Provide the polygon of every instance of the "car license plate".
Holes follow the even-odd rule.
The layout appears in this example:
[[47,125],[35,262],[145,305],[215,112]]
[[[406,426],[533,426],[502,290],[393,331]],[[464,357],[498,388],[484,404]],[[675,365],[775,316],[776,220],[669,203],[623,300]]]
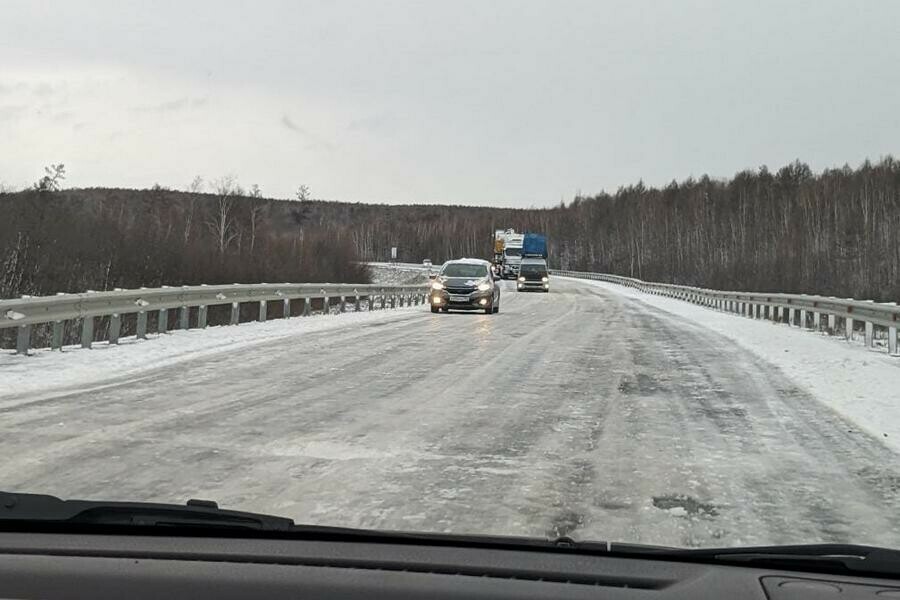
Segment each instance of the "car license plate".
[[470,298],[466,295],[450,295],[450,301],[453,302],[468,302]]

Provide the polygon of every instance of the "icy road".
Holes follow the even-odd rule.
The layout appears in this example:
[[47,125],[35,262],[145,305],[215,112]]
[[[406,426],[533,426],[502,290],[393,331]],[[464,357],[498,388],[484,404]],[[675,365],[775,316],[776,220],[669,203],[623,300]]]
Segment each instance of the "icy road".
[[[189,498],[215,499],[225,507],[281,514],[300,522],[373,528],[579,537],[683,546],[845,541],[900,546],[900,475],[898,455],[877,436],[863,431],[793,383],[781,370],[712,330],[672,316],[638,299],[587,283],[555,280],[552,294],[519,294],[505,288],[499,315],[469,314],[432,315],[425,306],[383,314],[332,316],[332,326],[225,348],[99,383],[43,393],[3,390],[0,489],[50,493],[66,497],[183,502]],[[90,351],[100,374],[105,367],[102,352]],[[121,355],[144,350],[138,345],[116,349]],[[199,339],[212,333],[181,333]]]

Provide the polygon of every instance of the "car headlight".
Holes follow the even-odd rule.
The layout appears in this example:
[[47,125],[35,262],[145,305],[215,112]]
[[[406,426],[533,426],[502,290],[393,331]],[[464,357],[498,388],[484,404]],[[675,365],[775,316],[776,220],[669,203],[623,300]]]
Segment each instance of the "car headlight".
[[444,286],[441,282],[434,281],[431,286],[433,290],[441,290],[445,287]]
[[543,276],[545,277],[542,277],[542,282],[547,283],[545,282],[549,282],[549,278],[547,276]]
[[520,276],[518,279],[519,282],[525,282],[525,278],[524,276]]
[[485,282],[478,285],[477,288],[480,291],[488,291],[491,287],[489,283]]

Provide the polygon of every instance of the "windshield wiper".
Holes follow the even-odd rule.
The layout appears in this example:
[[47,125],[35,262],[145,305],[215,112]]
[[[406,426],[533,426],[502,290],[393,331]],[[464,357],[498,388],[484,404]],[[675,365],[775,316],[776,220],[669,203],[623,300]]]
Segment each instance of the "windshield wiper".
[[208,528],[237,528],[270,532],[279,531],[291,531],[295,526],[291,519],[261,514],[220,509],[215,502],[202,500],[189,500],[186,505],[136,502],[116,502],[73,500],[65,500],[49,495],[0,492],[0,525],[21,524],[48,524],[169,527]]
[[[872,575],[900,577],[900,550],[870,546],[846,544],[822,544],[694,549],[683,549],[613,543],[609,545],[609,553],[614,555],[694,562],[707,562],[789,570],[799,570],[839,574]],[[581,544],[575,543],[576,549]]]

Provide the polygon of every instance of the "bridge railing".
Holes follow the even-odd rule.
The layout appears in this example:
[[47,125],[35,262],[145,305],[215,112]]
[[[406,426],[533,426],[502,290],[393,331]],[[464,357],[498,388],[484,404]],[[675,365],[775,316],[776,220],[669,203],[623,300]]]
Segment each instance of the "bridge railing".
[[344,312],[351,301],[355,311],[361,310],[361,303],[365,301],[369,310],[392,308],[425,303],[427,285],[329,284],[316,283],[300,284],[262,284],[209,285],[151,288],[82,293],[0,300],[0,329],[17,328],[16,349],[19,354],[27,354],[31,344],[33,325],[52,324],[51,349],[58,349],[62,347],[65,321],[81,320],[81,346],[88,349],[95,340],[94,327],[96,317],[109,317],[108,340],[112,345],[119,342],[123,315],[136,314],[135,336],[141,340],[147,337],[148,313],[158,312],[157,333],[165,333],[168,329],[168,311],[178,311],[174,329],[189,329],[192,312],[198,329],[206,329],[209,306],[230,305],[231,309],[229,324],[236,325],[239,321],[241,304],[258,303],[258,321],[266,321],[268,314],[268,303],[283,302],[283,318],[291,318],[291,300],[303,299],[302,315],[307,316],[312,313],[312,300],[321,300],[323,311],[328,312],[334,300],[339,299],[339,311]]
[[898,325],[900,321],[900,307],[895,303],[882,303],[813,295],[722,291],[695,287],[648,282],[633,278],[597,273],[560,270],[553,270],[552,274],[570,277],[603,281],[618,284],[651,294],[670,297],[751,318],[773,320],[806,329],[842,335],[851,340],[857,323],[861,323],[866,347],[874,347],[877,333],[887,337],[888,352],[892,355],[898,355]]

